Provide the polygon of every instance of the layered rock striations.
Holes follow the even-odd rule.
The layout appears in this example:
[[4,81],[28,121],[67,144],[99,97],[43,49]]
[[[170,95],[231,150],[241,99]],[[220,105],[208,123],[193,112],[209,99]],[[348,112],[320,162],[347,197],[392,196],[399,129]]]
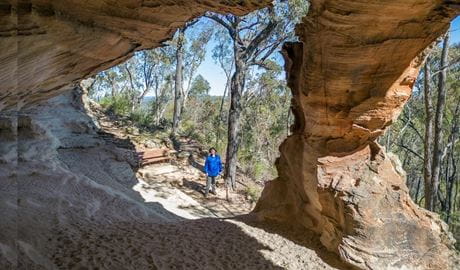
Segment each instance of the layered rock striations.
[[361,268],[378,269],[395,268],[446,269],[451,258],[452,241],[443,222],[435,215],[419,207],[410,199],[403,174],[399,173],[392,161],[376,140],[399,114],[410,95],[423,59],[423,50],[448,29],[450,21],[458,11],[454,5],[440,1],[311,1],[310,13],[298,28],[301,43],[286,44],[285,51],[289,84],[293,92],[293,110],[296,117],[292,135],[280,146],[281,156],[277,163],[279,177],[267,185],[255,211],[262,218],[283,221],[288,220],[321,234],[321,242],[330,250],[339,254],[344,261]]
[[164,0],[103,0],[88,1],[72,0],[32,0],[10,1],[0,1],[0,82],[0,110],[19,108],[53,97],[62,92],[63,86],[111,67],[131,57],[135,51],[160,46],[162,41],[169,39],[177,28],[187,21],[208,11],[230,12],[241,15],[271,2],[266,0],[219,1],[181,0],[176,1]]
[[[425,0],[398,1],[312,0],[309,14],[297,28],[301,42],[285,45],[286,65],[289,84],[293,92],[292,106],[295,116],[293,134],[280,146],[281,156],[277,163],[279,178],[268,183],[254,213],[263,220],[274,220],[296,225],[320,234],[322,244],[352,266],[367,269],[445,269],[449,266],[451,242],[445,226],[436,215],[422,209],[410,200],[404,178],[395,161],[375,141],[398,115],[408,98],[423,60],[423,50],[448,29],[449,23],[459,12],[457,1]],[[14,265],[19,255],[26,259],[21,266],[47,265],[47,261],[33,250],[45,247],[46,235],[53,235],[52,227],[63,223],[76,224],[81,217],[87,222],[102,223],[141,219],[155,221],[174,219],[166,213],[146,207],[129,188],[132,182],[122,183],[133,175],[118,177],[119,173],[129,172],[127,159],[97,138],[95,128],[82,111],[78,112],[68,100],[56,99],[38,107],[28,108],[66,91],[68,85],[121,62],[131,56],[135,51],[158,46],[186,21],[208,10],[243,14],[268,4],[265,0],[228,1],[106,0],[84,1],[68,0],[4,1],[0,3],[0,112],[0,174],[2,181],[2,208],[8,210],[5,218],[1,218],[1,263]],[[91,165],[96,163],[106,170],[91,170]],[[38,237],[33,235],[34,230],[46,232]],[[105,214],[95,215],[99,209],[108,209]],[[33,187],[37,188],[41,197],[35,198]],[[117,185],[112,189],[100,188],[106,185]],[[62,199],[57,204],[53,197]]]

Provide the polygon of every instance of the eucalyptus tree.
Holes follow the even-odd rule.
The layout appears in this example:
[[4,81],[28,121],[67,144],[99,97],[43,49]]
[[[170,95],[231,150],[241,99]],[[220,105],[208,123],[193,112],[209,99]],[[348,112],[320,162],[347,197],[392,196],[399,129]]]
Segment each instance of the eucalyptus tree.
[[151,105],[152,113],[155,124],[159,126],[160,121],[163,117],[166,107],[172,96],[173,75],[174,71],[172,67],[174,60],[174,52],[170,46],[164,46],[166,47],[159,48],[152,51],[152,60],[156,61],[157,65],[154,71],[153,84],[152,89],[153,87],[154,98]]
[[209,82],[200,74],[195,77],[194,78],[189,91],[189,96],[196,98],[202,98],[208,94],[211,88]]
[[[209,83],[200,75],[196,75],[198,69],[203,62],[205,58],[206,54],[206,47],[213,33],[212,29],[208,25],[204,24],[196,24],[198,25],[191,30],[190,39],[190,44],[187,48],[185,55],[184,77],[187,80],[185,89],[183,87],[183,99],[181,113],[186,106],[186,102],[193,87],[197,90],[199,88],[207,93],[209,90]],[[204,87],[207,83],[208,88]]]
[[447,70],[443,67],[447,65],[448,60],[449,40],[449,32],[444,36],[443,42],[440,63],[439,67],[442,69],[438,76],[438,91],[434,122],[433,150],[432,169],[431,192],[431,202],[426,202],[427,209],[433,211],[436,204],[438,193],[440,179],[441,167],[441,159],[443,150],[441,145],[442,141],[443,129],[442,127],[446,100],[446,94],[447,90],[446,86],[447,74]]
[[116,95],[123,91],[127,87],[127,82],[120,76],[119,67],[113,67],[113,68],[103,71],[94,76],[95,81],[93,85],[89,89],[90,97],[94,99],[99,100],[101,96],[109,94],[111,98],[115,98]]
[[273,164],[276,159],[279,145],[286,137],[285,127],[287,122],[289,122],[287,112],[290,107],[291,95],[289,90],[283,77],[283,69],[281,65],[275,61],[268,61],[269,69],[250,77],[247,83],[247,89],[243,95],[242,100],[243,109],[242,114],[241,145],[239,155],[243,169],[252,177],[258,180],[266,179],[275,176],[273,169]]
[[212,51],[212,57],[217,65],[218,64],[223,71],[225,76],[225,81],[224,92],[221,98],[218,116],[216,120],[215,129],[214,129],[216,133],[214,145],[219,148],[221,141],[221,135],[225,130],[225,125],[223,128],[223,125],[225,122],[224,106],[230,86],[231,80],[232,75],[234,67],[234,60],[231,40],[229,36],[227,35],[226,30],[221,28],[216,31],[214,37],[215,45]]
[[[195,19],[184,26],[177,31],[176,36],[171,43],[175,49],[175,67],[174,106],[172,130],[172,134],[176,136],[180,122],[180,118],[184,109],[188,96],[192,82],[198,68],[206,57],[205,48],[212,34],[212,29],[198,24],[199,28],[198,32],[192,32],[192,36],[186,34],[187,29],[196,30],[191,28],[200,21]],[[187,84],[184,88],[184,80],[187,80]]]
[[230,84],[230,104],[228,122],[228,131],[225,172],[226,185],[235,188],[236,180],[237,155],[240,143],[240,119],[242,108],[241,100],[245,87],[247,74],[249,70],[255,66],[266,69],[266,62],[281,46],[285,42],[295,39],[294,27],[306,12],[307,8],[307,1],[291,0],[289,1],[277,1],[274,6],[268,7],[243,17],[239,17],[231,14],[224,15],[212,13],[206,13],[205,16],[224,28],[232,41],[233,61],[234,67]]
[[138,52],[130,59],[124,63],[102,72],[95,76],[95,81],[91,89],[93,97],[104,95],[110,98],[114,103],[117,100],[124,100],[129,107],[126,111],[132,112],[138,108],[147,94],[154,94],[152,110],[155,118],[160,119],[162,115],[160,112],[159,117],[155,116],[165,105],[169,100],[171,87],[168,91],[168,85],[171,81],[170,79],[172,71],[173,56],[172,51],[169,47],[163,47],[152,50],[146,50]]

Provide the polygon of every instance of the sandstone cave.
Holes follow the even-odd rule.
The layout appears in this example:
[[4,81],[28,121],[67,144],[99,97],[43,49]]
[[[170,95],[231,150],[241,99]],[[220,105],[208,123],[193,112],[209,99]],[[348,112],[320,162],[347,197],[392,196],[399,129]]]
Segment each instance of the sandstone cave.
[[266,0],[223,1],[179,0],[97,0],[93,1],[53,0],[7,1],[0,2],[0,162],[1,196],[0,265],[2,269],[338,269],[454,269],[460,265],[452,236],[439,216],[417,205],[410,197],[403,173],[394,159],[376,141],[397,118],[411,95],[415,81],[435,41],[448,30],[450,23],[460,12],[460,2],[436,0],[385,1],[329,0],[310,0],[308,13],[295,28],[299,41],[286,43],[283,48],[288,85],[292,91],[292,108],[295,119],[290,136],[280,145],[280,156],[275,165],[279,176],[266,185],[251,214],[235,218],[204,218],[189,220],[173,213],[157,202],[146,202],[133,187],[137,182],[129,151],[106,143],[85,108],[87,101],[79,82],[129,59],[135,52],[158,47],[187,22],[209,11],[242,15],[272,4]]

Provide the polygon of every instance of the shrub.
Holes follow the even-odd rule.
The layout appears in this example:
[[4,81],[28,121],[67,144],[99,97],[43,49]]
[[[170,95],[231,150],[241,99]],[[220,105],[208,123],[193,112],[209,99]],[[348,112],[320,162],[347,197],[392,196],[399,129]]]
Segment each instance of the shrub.
[[252,176],[257,180],[258,180],[264,177],[267,173],[267,168],[263,162],[261,161],[255,161],[253,165],[252,163]]
[[126,116],[130,113],[131,109],[131,104],[128,97],[127,96],[122,94],[123,95],[118,95],[113,97],[111,96],[107,96],[102,98],[100,102],[100,105],[108,111],[121,116]]
[[250,182],[246,187],[244,191],[246,196],[250,201],[251,202],[257,202],[261,195],[262,189],[262,188],[254,184],[250,184]]
[[136,110],[130,113],[130,118],[136,125],[144,127],[150,127],[153,125],[153,121],[152,116],[147,110],[143,109],[136,109]]

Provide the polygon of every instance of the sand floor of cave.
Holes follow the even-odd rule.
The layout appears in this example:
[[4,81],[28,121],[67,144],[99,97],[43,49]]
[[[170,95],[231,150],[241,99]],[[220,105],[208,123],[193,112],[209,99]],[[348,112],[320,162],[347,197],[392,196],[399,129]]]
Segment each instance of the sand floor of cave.
[[237,201],[244,199],[234,194],[232,203],[225,202],[225,189],[218,187],[218,195],[205,199],[198,188],[204,184],[204,179],[196,169],[187,166],[181,167],[168,164],[158,164],[138,170],[138,183],[133,189],[139,192],[147,203],[151,202],[160,203],[166,210],[184,219],[178,222],[160,223],[122,223],[93,226],[89,224],[77,230],[56,231],[59,245],[52,259],[56,267],[64,269],[136,269],[345,269],[335,256],[324,249],[314,235],[279,224],[262,224],[255,221],[251,215],[235,216],[248,213],[253,205]]
[[[285,224],[263,223],[256,221],[250,213],[254,205],[246,200],[242,193],[232,193],[232,202],[225,201],[225,191],[222,186],[218,188],[217,194],[204,198],[201,190],[205,184],[204,175],[195,167],[188,165],[176,165],[165,163],[140,168],[136,173],[137,183],[131,188],[144,199],[145,208],[159,212],[158,219],[143,219],[123,222],[113,221],[98,223],[82,219],[76,221],[68,220],[56,227],[47,243],[49,248],[45,258],[36,258],[35,262],[42,262],[42,265],[52,265],[59,269],[346,269],[335,254],[329,253],[320,243],[317,236],[306,231]],[[108,121],[103,123],[104,129],[117,137],[126,138],[128,135]],[[177,218],[161,218],[164,211]]]

